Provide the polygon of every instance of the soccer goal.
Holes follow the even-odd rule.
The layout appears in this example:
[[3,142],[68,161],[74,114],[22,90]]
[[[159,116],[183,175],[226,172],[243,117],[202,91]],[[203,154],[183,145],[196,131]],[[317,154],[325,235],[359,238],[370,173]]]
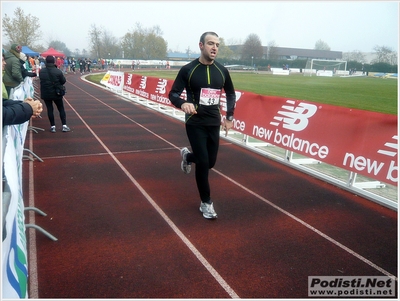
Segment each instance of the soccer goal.
[[341,76],[344,75],[348,75],[347,66],[347,61],[337,60],[310,59],[307,60],[306,66],[304,70],[304,76],[314,76],[312,75],[321,76],[333,76],[337,75]]

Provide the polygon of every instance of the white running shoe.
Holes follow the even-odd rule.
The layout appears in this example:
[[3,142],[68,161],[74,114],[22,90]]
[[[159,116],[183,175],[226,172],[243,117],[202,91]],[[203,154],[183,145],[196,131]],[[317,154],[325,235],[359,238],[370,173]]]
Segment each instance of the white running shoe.
[[203,214],[203,217],[207,219],[215,219],[217,218],[217,214],[214,209],[213,204],[212,202],[211,204],[207,203],[201,202],[200,207],[200,212],[204,213]]
[[190,152],[188,148],[186,147],[182,149],[181,148],[180,153],[182,157],[181,167],[182,171],[186,174],[189,174],[191,171],[191,162],[187,162],[187,156]]

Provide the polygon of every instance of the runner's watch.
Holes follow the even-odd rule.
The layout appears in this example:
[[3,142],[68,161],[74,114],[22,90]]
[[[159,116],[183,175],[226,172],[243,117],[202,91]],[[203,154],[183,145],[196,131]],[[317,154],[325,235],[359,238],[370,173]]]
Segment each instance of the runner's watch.
[[229,121],[232,121],[233,119],[233,115],[229,116],[228,116],[225,118]]

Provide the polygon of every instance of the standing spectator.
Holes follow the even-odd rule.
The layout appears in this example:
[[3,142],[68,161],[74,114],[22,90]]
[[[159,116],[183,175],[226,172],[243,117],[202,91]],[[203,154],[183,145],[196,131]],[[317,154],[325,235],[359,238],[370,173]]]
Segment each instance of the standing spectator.
[[60,57],[57,57],[56,64],[57,68],[61,70],[62,70],[63,62]]
[[131,63],[132,67],[132,70],[136,69],[135,68],[135,62],[136,61],[132,60],[132,65]]
[[38,56],[36,56],[34,60],[35,62],[36,69],[35,70],[38,76],[39,74],[40,66],[40,62]]
[[45,59],[43,57],[39,57],[40,70],[41,68],[42,70],[45,66]]
[[69,132],[70,130],[66,123],[66,115],[63,100],[63,96],[56,95],[56,85],[63,85],[67,82],[62,71],[56,68],[55,63],[55,58],[52,56],[46,56],[46,68],[42,69],[39,75],[40,79],[41,97],[44,101],[46,105],[48,117],[51,125],[50,130],[51,132],[55,133],[56,131],[54,116],[53,102],[55,103],[59,112],[62,125],[62,132]]
[[[215,165],[218,152],[221,121],[220,106],[220,99],[223,89],[226,94],[227,112],[223,125],[226,135],[233,124],[233,117],[236,100],[236,96],[233,84],[228,70],[221,64],[215,61],[220,43],[218,35],[213,32],[206,32],[201,35],[199,45],[201,52],[200,57],[192,61],[180,69],[171,89],[169,93],[169,98],[172,104],[185,112],[185,124],[187,136],[193,152],[190,152],[186,147],[180,150],[182,158],[181,167],[182,171],[187,174],[191,171],[191,164],[196,163],[195,177],[197,186],[201,201],[200,208],[204,218],[209,219],[213,219],[218,218],[211,199],[209,179],[209,170]],[[186,101],[180,97],[185,88],[187,93],[187,99]]]
[[23,78],[27,77],[27,76],[31,77],[35,77],[38,75],[34,72],[32,72],[32,68],[30,65],[29,60],[25,54],[21,52],[20,55],[21,73]]
[[23,80],[20,60],[21,46],[16,44],[12,44],[10,51],[4,54],[6,63],[4,72],[3,77],[3,81],[5,85],[7,93],[10,97],[11,93],[11,89],[17,87]]
[[65,58],[63,64],[63,73],[66,74],[67,74],[68,70],[69,63],[68,58]]
[[[34,100],[30,98],[25,99],[25,101],[17,101],[8,99],[8,95],[6,91],[4,83],[2,83],[3,88],[2,95],[3,108],[2,109],[2,126],[17,124],[21,124],[27,121],[32,117],[39,117],[43,109],[42,103],[38,100]],[[5,70],[6,62],[4,52],[2,58],[2,70]]]
[[36,72],[36,66],[34,58],[32,56],[28,56],[29,62],[31,66],[33,72]]

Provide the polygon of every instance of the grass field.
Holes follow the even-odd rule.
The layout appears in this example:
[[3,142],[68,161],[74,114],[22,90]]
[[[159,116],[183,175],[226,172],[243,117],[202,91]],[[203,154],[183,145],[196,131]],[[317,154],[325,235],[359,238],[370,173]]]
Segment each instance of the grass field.
[[[387,79],[368,77],[318,77],[314,76],[310,77],[299,74],[294,74],[286,76],[248,72],[236,72],[232,71],[231,76],[236,89],[263,95],[278,96],[346,107],[397,115],[398,113],[398,81],[394,79]],[[135,70],[135,74],[171,79],[175,79],[177,72],[176,70],[142,70]],[[98,74],[88,77],[89,80],[99,83],[103,76]]]

